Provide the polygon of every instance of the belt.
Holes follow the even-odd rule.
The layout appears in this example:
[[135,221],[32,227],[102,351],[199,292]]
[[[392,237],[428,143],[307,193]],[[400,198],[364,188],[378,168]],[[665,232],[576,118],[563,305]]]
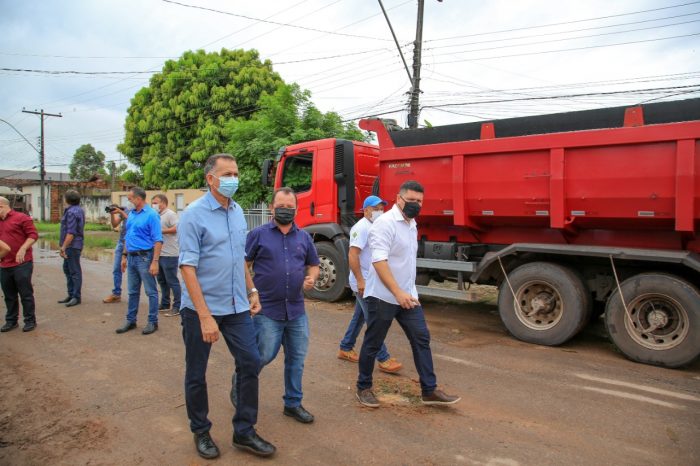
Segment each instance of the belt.
[[146,250],[133,251],[129,251],[128,254],[130,256],[145,256],[149,254],[153,251],[153,248]]

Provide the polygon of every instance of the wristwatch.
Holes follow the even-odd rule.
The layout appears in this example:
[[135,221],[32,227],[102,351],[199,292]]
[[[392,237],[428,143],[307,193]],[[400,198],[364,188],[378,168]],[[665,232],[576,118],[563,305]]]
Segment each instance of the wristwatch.
[[253,294],[258,293],[258,291],[255,287],[251,289],[247,294],[247,296],[251,296]]

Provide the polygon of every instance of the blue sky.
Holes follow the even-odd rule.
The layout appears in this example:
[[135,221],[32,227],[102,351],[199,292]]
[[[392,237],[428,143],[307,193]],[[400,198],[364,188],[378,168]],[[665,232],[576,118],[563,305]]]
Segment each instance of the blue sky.
[[[700,84],[700,2],[672,1],[531,0],[527,1],[426,0],[422,75],[421,118],[434,125],[638,103],[649,99],[698,97],[697,87],[680,88]],[[0,0],[0,68],[54,71],[159,71],[164,61],[190,49],[254,48],[271,61],[286,82],[296,82],[312,92],[313,101],[324,111],[335,110],[348,119],[379,112],[405,123],[409,81],[376,0],[273,0],[245,1],[181,0],[186,4],[216,9],[252,19],[195,9],[159,0],[86,1],[78,0],[27,2]],[[49,118],[46,122],[46,162],[48,171],[66,171],[73,153],[82,144],[91,143],[111,160],[120,159],[115,147],[123,139],[123,125],[131,96],[148,82],[148,74],[92,75],[51,75],[43,73],[0,71],[0,117],[13,124],[34,143],[39,135],[39,117],[22,113],[22,107],[63,114],[63,118]],[[0,168],[23,170],[36,165],[37,155],[13,130],[0,122]],[[410,67],[415,29],[416,1],[383,0]],[[641,93],[639,89],[679,87],[675,90]],[[532,97],[571,96],[549,100],[527,100]],[[302,27],[294,27],[254,20],[263,19]],[[602,96],[600,92],[636,91]]]

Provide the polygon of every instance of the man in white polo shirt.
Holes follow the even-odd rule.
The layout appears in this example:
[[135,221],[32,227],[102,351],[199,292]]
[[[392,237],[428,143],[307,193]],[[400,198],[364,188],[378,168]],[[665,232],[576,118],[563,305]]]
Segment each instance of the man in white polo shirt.
[[415,220],[423,203],[424,188],[417,181],[407,181],[402,184],[393,207],[374,222],[367,239],[372,252],[372,266],[367,277],[364,296],[368,306],[368,324],[360,354],[357,387],[357,397],[361,404],[375,409],[380,406],[372,390],[372,376],[375,358],[395,318],[411,343],[416,369],[419,375],[423,403],[430,405],[444,405],[457,403],[462,398],[448,395],[438,388],[434,372],[429,333],[415,284],[417,248],[417,229]]
[[[356,303],[355,310],[345,334],[340,343],[338,358],[355,363],[359,361],[359,356],[354,349],[355,342],[364,324],[367,320],[367,306],[363,297],[365,288],[365,281],[371,266],[371,251],[367,242],[369,231],[375,219],[382,215],[387,202],[376,196],[370,195],[363,201],[363,209],[364,217],[355,224],[350,231],[349,254],[348,261],[351,270],[349,276],[349,284],[356,297]],[[389,373],[396,373],[402,368],[402,364],[391,357],[383,342],[377,355],[378,366],[381,371]]]

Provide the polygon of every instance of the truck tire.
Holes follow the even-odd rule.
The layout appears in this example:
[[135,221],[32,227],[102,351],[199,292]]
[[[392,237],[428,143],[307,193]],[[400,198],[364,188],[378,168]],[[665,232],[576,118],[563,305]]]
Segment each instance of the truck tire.
[[347,285],[348,279],[347,264],[347,258],[342,258],[340,253],[331,242],[322,241],[315,243],[320,262],[319,266],[320,270],[319,278],[316,282],[315,287],[305,293],[307,297],[323,301],[332,302],[340,300],[347,295]]
[[625,280],[621,285],[624,301],[630,314],[628,319],[619,291],[615,290],[608,300],[605,317],[606,328],[611,339],[616,346],[626,357],[637,362],[674,368],[688,365],[700,356],[700,292],[686,281],[673,275],[661,273],[643,273]]
[[523,341],[542,345],[553,346],[563,344],[578,333],[589,320],[591,312],[591,300],[590,293],[577,273],[561,265],[545,262],[532,262],[518,267],[509,273],[508,277],[519,303],[517,307],[513,294],[506,280],[500,285],[498,303],[501,320],[512,335]]

